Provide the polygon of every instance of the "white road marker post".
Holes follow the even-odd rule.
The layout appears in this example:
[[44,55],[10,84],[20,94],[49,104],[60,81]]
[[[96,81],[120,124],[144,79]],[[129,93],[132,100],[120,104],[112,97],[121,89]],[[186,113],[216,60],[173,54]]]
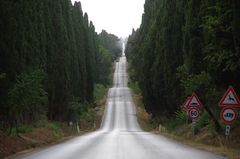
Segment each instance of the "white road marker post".
[[226,125],[225,132],[226,139],[226,143],[228,143],[230,132],[230,127],[231,129],[230,125]]
[[80,130],[78,122],[77,123],[77,132],[80,133]]

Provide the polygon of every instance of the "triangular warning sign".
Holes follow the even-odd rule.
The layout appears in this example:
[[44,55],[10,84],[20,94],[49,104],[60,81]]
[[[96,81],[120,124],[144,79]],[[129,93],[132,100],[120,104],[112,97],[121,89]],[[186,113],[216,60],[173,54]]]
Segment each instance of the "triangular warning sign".
[[187,97],[187,98],[181,107],[183,108],[181,109],[189,109],[188,106],[190,99],[190,97]]
[[220,99],[219,105],[222,106],[240,106],[240,102],[233,88],[232,87],[231,85],[225,93],[221,100]]
[[194,92],[190,98],[188,105],[188,107],[198,107],[202,104],[201,103],[199,99],[195,93]]

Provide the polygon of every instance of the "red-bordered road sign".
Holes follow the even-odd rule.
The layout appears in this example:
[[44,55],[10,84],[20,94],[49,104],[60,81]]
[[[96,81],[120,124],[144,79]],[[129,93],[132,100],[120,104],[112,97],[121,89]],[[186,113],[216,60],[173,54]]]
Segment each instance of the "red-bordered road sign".
[[192,107],[196,108],[194,107],[200,107],[198,106],[202,105],[197,95],[193,92],[192,96],[191,96],[188,104],[188,108],[189,106],[190,108]]
[[231,85],[225,93],[221,100],[219,101],[219,105],[222,106],[240,106],[240,102],[238,97],[235,92],[232,86]]
[[224,107],[221,111],[221,118],[224,123],[228,125],[231,124],[232,124],[233,121],[236,120],[237,116],[237,112],[235,108]]
[[191,119],[198,119],[200,115],[199,109],[195,108],[190,108],[188,114]]
[[189,100],[190,102],[190,97],[187,97],[183,104],[182,106],[181,104],[181,108],[186,110],[190,109],[188,107]]

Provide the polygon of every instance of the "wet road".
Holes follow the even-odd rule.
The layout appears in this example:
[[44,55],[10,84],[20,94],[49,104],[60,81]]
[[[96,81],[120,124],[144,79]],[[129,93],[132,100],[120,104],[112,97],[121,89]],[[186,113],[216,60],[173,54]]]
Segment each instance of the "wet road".
[[136,111],[132,99],[130,90],[127,86],[128,80],[128,76],[126,72],[126,57],[121,57],[120,61],[116,63],[116,67],[114,75],[114,86],[109,91],[104,115],[101,128],[97,131],[75,138],[63,143],[43,149],[34,151],[30,153],[17,157],[17,159],[222,159],[223,157],[204,151],[187,146],[161,136],[145,132],[139,127],[136,116]]

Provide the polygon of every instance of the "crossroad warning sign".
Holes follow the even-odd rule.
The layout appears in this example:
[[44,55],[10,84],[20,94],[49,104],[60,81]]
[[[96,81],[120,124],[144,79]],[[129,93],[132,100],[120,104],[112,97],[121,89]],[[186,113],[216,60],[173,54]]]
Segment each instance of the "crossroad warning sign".
[[190,98],[188,105],[188,107],[200,107],[198,106],[202,105],[198,97],[194,92]]
[[231,85],[225,93],[221,100],[220,99],[219,105],[222,106],[240,106],[240,102],[239,99],[234,90],[232,87]]

